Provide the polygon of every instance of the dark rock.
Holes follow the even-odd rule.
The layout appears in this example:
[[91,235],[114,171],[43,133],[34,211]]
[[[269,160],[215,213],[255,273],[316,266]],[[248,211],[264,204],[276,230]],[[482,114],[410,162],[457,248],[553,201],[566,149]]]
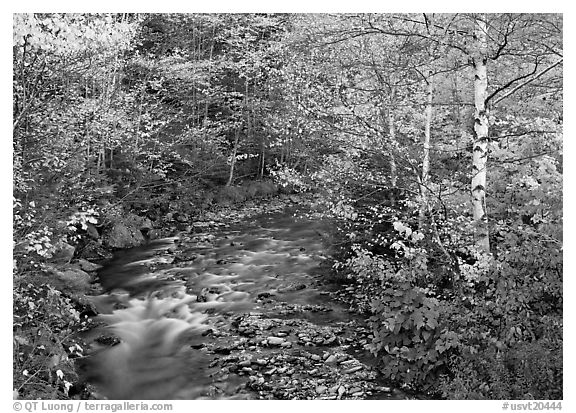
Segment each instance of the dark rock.
[[47,273],[50,280],[49,282],[52,286],[61,291],[71,293],[76,293],[87,294],[91,289],[91,285],[92,277],[77,266],[73,265],[68,265],[57,268],[50,266],[46,266]]
[[293,292],[305,289],[307,287],[305,284],[297,283],[296,284],[292,284],[285,287],[282,287],[278,288],[278,292],[282,293],[286,293]]
[[58,264],[64,264],[69,263],[72,259],[74,255],[75,251],[75,247],[65,242],[61,241],[55,245],[56,250],[52,257],[51,262]]
[[118,222],[106,233],[105,242],[109,247],[119,249],[128,248],[140,245],[146,240],[140,231],[134,227],[130,227],[122,222]]
[[235,348],[234,346],[230,346],[220,345],[221,346],[217,346],[213,349],[214,353],[219,354],[227,355],[231,353],[231,351]]
[[337,338],[338,337],[333,336],[329,338],[324,340],[323,343],[323,345],[330,345],[336,342]]
[[99,239],[100,237],[100,235],[96,227],[91,223],[87,223],[86,225],[87,225],[86,231],[89,237],[95,240]]
[[147,235],[149,240],[154,240],[159,238],[160,237],[160,233],[159,231],[155,229],[150,229],[152,230],[149,230]]
[[101,268],[102,268],[102,265],[96,264],[83,259],[78,259],[78,263],[83,271],[89,272],[96,271]]

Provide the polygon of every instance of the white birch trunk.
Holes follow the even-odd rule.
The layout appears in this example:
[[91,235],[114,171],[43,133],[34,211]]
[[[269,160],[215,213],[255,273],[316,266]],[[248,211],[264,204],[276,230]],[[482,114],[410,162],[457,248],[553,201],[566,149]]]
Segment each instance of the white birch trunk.
[[[397,186],[397,167],[395,159],[394,153],[392,150],[389,152],[390,158],[390,176],[391,184],[394,191]],[[396,134],[394,114],[392,108],[389,108],[388,113],[388,123],[389,135],[392,142],[396,142]]]
[[423,223],[425,214],[428,207],[428,186],[430,166],[430,151],[431,129],[433,110],[432,104],[433,102],[433,92],[434,88],[433,81],[433,73],[430,71],[428,76],[427,93],[426,119],[423,148],[422,174],[421,179],[420,190],[422,201],[421,199],[420,215],[419,219],[421,224]]
[[483,251],[489,252],[490,248],[489,244],[488,219],[486,205],[486,195],[489,121],[486,103],[488,83],[486,50],[487,46],[487,24],[483,21],[477,19],[476,38],[477,45],[473,59],[474,72],[475,76],[474,85],[475,118],[474,129],[475,134],[473,146],[473,156],[471,190],[472,196],[472,207],[475,244]]

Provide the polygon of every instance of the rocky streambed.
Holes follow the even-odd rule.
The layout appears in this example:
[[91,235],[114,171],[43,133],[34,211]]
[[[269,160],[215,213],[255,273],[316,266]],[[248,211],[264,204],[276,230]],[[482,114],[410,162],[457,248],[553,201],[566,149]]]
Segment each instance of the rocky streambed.
[[[100,321],[109,327],[95,334],[100,343],[87,368],[88,376],[107,398],[141,398],[342,399],[405,399],[407,395],[388,386],[379,376],[376,359],[364,348],[370,340],[370,332],[362,315],[355,313],[337,297],[347,294],[345,287],[330,277],[329,241],[329,223],[310,213],[294,196],[289,206],[282,200],[206,216],[172,237],[156,240],[146,246],[120,251],[98,273],[99,281],[106,293],[93,299],[106,314]],[[183,320],[194,326],[187,330]],[[114,336],[125,339],[122,345]]]

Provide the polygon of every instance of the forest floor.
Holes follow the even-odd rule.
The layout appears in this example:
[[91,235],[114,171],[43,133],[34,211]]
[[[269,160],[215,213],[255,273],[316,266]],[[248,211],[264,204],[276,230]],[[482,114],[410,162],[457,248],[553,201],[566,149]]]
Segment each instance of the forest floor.
[[[137,290],[141,293],[158,285],[150,279],[185,283],[187,292],[196,295],[198,301],[231,301],[230,311],[209,313],[210,329],[201,341],[191,346],[204,360],[205,370],[192,376],[182,385],[203,387],[200,398],[283,399],[403,399],[412,397],[386,384],[378,374],[377,359],[367,351],[371,333],[365,316],[350,309],[353,287],[333,276],[330,255],[330,224],[311,211],[308,204],[309,200],[299,196],[282,196],[271,201],[246,203],[241,207],[225,208],[216,213],[209,213],[192,223],[190,231],[179,232],[173,237],[155,241],[146,246],[118,252],[99,272],[100,282],[105,290],[121,288]],[[148,382],[154,380],[155,371],[150,378],[139,378]],[[162,374],[158,386],[167,381]]]

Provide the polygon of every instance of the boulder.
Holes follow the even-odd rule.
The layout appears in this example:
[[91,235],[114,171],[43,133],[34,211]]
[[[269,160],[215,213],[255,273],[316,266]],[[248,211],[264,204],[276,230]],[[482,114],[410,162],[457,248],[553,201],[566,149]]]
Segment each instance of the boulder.
[[102,240],[101,239],[97,240],[92,240],[87,243],[81,247],[77,253],[77,257],[88,260],[99,260],[112,258],[113,254],[102,245]]
[[270,346],[280,346],[283,342],[284,344],[285,340],[284,338],[271,336],[267,338],[267,341]]
[[79,259],[78,262],[79,265],[82,270],[88,272],[96,271],[101,268],[102,268],[102,265],[96,264],[88,261],[84,259]]
[[104,232],[104,244],[108,247],[118,249],[129,248],[141,245],[146,242],[146,238],[143,234],[149,234],[153,229],[153,225],[150,219],[145,217],[141,217],[134,214],[129,213],[117,218],[115,222]]
[[85,294],[90,292],[92,277],[76,265],[69,264],[62,266],[46,266],[46,271],[47,283],[48,283],[58,290],[70,294]]
[[55,246],[56,250],[52,257],[51,262],[58,264],[64,264],[69,263],[72,259],[74,255],[75,251],[75,247],[63,241],[59,241]]
[[128,225],[123,222],[116,222],[106,234],[105,241],[106,245],[112,248],[119,249],[128,248],[140,245],[144,243],[145,239],[143,235],[139,229]]
[[89,237],[95,240],[99,239],[100,235],[96,227],[91,223],[87,223],[87,227],[86,231]]

